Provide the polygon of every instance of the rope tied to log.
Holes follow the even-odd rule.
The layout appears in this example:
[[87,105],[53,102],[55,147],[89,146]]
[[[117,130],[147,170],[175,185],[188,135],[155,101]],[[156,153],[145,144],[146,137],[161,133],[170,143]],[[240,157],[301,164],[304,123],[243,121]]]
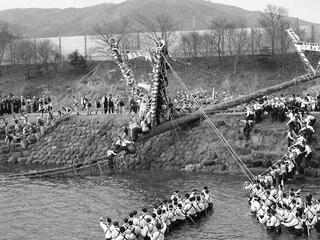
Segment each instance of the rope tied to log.
[[171,70],[173,74],[173,76],[177,79],[180,84],[186,91],[189,94],[201,113],[208,122],[211,127],[218,136],[219,138],[223,143],[224,144],[231,155],[242,170],[251,183],[254,176],[252,173],[247,167],[227,141],[223,136],[209,117],[198,102],[193,96],[188,88],[183,82],[182,80],[165,57],[164,55],[163,57]]

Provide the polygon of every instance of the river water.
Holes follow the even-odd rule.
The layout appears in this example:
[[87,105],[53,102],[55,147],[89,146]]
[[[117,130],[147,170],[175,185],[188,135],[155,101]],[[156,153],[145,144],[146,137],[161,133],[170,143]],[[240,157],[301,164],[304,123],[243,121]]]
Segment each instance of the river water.
[[[202,219],[195,225],[187,224],[171,232],[166,239],[177,240],[218,239],[273,239],[286,240],[293,239],[292,235],[284,233],[280,236],[268,235],[264,229],[257,223],[254,218],[248,215],[249,208],[247,202],[246,193],[242,188],[244,177],[207,174],[176,172],[157,172],[153,171],[135,172],[107,172],[99,176],[91,176],[79,178],[64,178],[41,180],[31,180],[27,179],[21,180],[0,181],[0,239],[35,240],[51,240],[105,239],[99,224],[99,218],[108,216],[115,220],[120,220],[129,212],[135,209],[139,210],[146,206],[150,208],[156,203],[176,190],[183,192],[188,192],[195,188],[201,189],[206,184],[216,196],[215,211]],[[313,181],[304,183],[304,191],[316,193],[320,191],[319,182]],[[0,166],[0,178],[9,170]],[[308,239],[318,239],[317,233],[313,232],[313,236]]]

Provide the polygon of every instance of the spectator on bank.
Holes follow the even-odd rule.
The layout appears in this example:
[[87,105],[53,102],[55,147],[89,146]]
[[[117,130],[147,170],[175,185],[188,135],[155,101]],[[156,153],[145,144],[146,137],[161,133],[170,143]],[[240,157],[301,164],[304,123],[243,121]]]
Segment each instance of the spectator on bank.
[[51,97],[49,96],[47,96],[48,106],[48,107],[47,111],[50,112],[53,110],[53,106]]
[[254,111],[252,111],[252,109],[249,105],[247,108],[246,115],[247,116],[245,116],[247,121],[253,121],[255,117]]
[[92,105],[89,99],[87,99],[86,102],[86,109],[87,115],[91,115],[92,113]]
[[101,108],[101,104],[99,98],[97,98],[95,102],[96,113],[95,111],[96,116],[98,114],[99,114]]
[[52,122],[54,118],[53,119],[53,115],[49,110],[47,117],[47,123],[50,125]]
[[142,133],[145,134],[149,132],[150,130],[144,118],[145,117],[142,117],[141,124],[140,125]]
[[109,114],[114,113],[114,103],[112,98],[112,94],[109,94],[108,103],[108,110]]
[[21,113],[25,113],[27,109],[26,105],[26,101],[23,97],[22,95],[21,97]]
[[33,96],[31,104],[31,112],[37,112],[37,107],[38,103],[36,98],[37,97]]
[[107,114],[108,110],[108,100],[107,96],[104,96],[102,99],[103,110],[104,114]]
[[75,111],[78,116],[79,114],[79,108],[78,110],[79,105],[78,101],[74,95],[73,98],[73,107],[74,113]]
[[42,98],[40,98],[39,101],[39,113],[40,111],[42,118],[45,111],[44,103],[44,99]]
[[85,96],[81,98],[82,110],[82,111],[86,109],[88,100],[88,98],[84,95]]
[[133,116],[132,119],[130,123],[129,122],[129,127],[131,134],[131,138],[134,143],[137,140],[139,133],[143,132],[142,131],[140,125],[138,125],[137,121]]
[[127,125],[125,125],[124,128],[123,132],[122,139],[127,138],[128,138],[129,134],[129,130]]
[[246,141],[249,141],[250,137],[250,134],[252,130],[253,125],[252,127],[252,125],[253,121],[251,120],[246,120],[245,122],[245,126],[243,130],[244,135],[246,139]]
[[119,97],[115,97],[114,100],[115,107],[115,111],[118,115],[120,112],[120,98]]
[[130,108],[129,111],[130,115],[133,111],[133,113],[137,113],[137,104],[135,100],[133,99],[135,98],[131,98],[129,101]]
[[123,114],[124,112],[124,108],[125,104],[123,98],[123,97],[120,98],[119,107],[119,114]]

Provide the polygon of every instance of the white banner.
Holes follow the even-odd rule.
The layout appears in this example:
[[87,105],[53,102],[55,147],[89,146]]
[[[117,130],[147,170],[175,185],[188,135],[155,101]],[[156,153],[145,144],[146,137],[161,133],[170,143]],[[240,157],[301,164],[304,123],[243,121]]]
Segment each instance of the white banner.
[[149,83],[139,83],[136,85],[140,88],[142,88],[149,92],[150,92],[151,88],[151,84]]
[[146,61],[147,60],[151,62],[152,62],[152,57],[150,53],[151,52],[143,51],[132,51],[130,52],[126,52],[127,56],[129,60],[140,57],[144,57]]

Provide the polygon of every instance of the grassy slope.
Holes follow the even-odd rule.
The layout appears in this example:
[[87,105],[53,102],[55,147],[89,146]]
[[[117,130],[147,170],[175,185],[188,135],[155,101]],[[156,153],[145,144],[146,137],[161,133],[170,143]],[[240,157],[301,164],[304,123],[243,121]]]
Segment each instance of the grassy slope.
[[[199,59],[192,61],[187,65],[179,61],[171,63],[181,78],[192,91],[200,88],[211,91],[213,87],[220,92],[223,91],[229,91],[235,94],[244,94],[259,89],[286,81],[305,73],[297,56],[291,55],[269,59],[267,63],[260,57],[251,58],[247,57],[242,58],[239,65],[239,72],[236,76],[232,74],[232,59],[228,58],[224,59],[223,69],[219,70],[217,59],[213,58],[206,61],[203,59]],[[79,97],[85,94],[92,98],[96,98],[108,93],[123,95],[128,95],[124,82],[120,81],[121,75],[113,62],[106,62],[101,65],[96,72],[92,74],[87,78],[79,81],[86,73],[75,73],[67,70],[57,73],[44,74],[29,80],[25,80],[22,75],[13,69],[6,70],[4,75],[0,79],[0,94],[4,95],[10,93],[16,95],[32,96],[48,92],[55,98],[59,106],[69,104],[72,95]],[[138,81],[148,81],[149,77],[148,73],[152,71],[149,63],[139,60],[131,63]],[[310,86],[320,85],[319,79],[311,83],[301,86],[297,86],[284,91],[287,93],[299,93],[307,89],[312,90],[316,88]],[[172,93],[182,89],[177,81],[170,72],[169,77],[169,91]],[[67,91],[72,85],[73,87],[71,91]],[[92,68],[98,63],[93,63],[91,67]]]

